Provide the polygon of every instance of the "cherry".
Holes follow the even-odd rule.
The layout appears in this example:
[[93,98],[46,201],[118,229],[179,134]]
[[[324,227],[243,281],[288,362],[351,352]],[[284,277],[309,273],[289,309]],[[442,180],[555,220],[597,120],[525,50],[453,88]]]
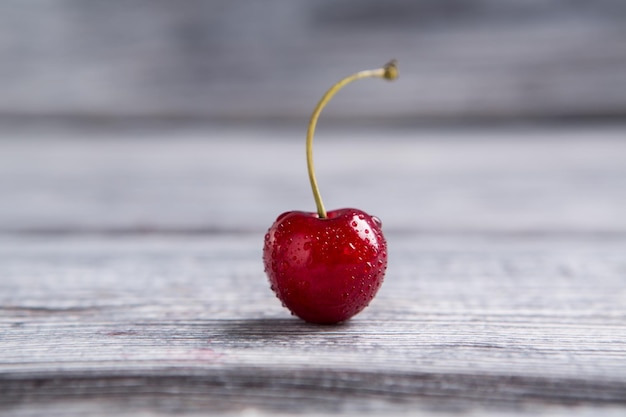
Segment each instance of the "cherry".
[[349,319],[364,309],[374,297],[382,284],[387,264],[387,245],[381,229],[382,225],[379,219],[355,208],[347,208],[326,212],[322,201],[313,168],[312,143],[317,120],[323,108],[342,87],[355,80],[372,77],[394,80],[398,75],[395,59],[379,69],[362,71],[342,79],[328,90],[314,109],[307,131],[306,150],[308,173],[318,212],[292,211],[280,214],[265,236],[263,255],[264,264],[272,289],[285,306],[295,315],[308,322],[323,324],[338,323]]

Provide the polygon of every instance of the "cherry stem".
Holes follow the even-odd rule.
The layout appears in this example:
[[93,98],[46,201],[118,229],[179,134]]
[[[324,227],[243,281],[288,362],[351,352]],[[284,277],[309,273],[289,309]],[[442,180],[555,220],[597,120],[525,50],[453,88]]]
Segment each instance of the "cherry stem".
[[319,218],[326,218],[327,214],[321,197],[314,170],[313,157],[313,139],[315,130],[320,113],[326,105],[337,92],[346,85],[354,81],[365,78],[382,78],[390,81],[394,80],[398,77],[397,60],[392,60],[384,66],[378,69],[361,71],[351,75],[341,80],[332,86],[323,96],[313,111],[308,127],[306,141],[306,152],[308,172],[310,182],[318,212]]

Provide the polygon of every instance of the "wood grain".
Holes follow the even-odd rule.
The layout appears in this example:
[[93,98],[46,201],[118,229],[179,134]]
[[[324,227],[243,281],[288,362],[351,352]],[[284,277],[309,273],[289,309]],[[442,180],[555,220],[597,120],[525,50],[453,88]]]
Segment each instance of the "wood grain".
[[314,104],[333,81],[361,69],[378,66],[395,57],[401,62],[401,83],[364,83],[337,97],[330,118],[389,118],[410,123],[420,120],[563,118],[623,118],[626,114],[626,11],[621,1],[607,0],[592,3],[568,1],[534,2],[475,0],[443,3],[436,1],[386,1],[383,7],[375,0],[298,2],[274,0],[262,4],[249,0],[207,2],[200,0],[186,0],[177,2],[138,0],[128,3],[94,4],[62,0],[35,8],[19,0],[5,0],[0,7],[0,59],[3,63],[0,85],[0,116],[30,121],[39,117],[69,117],[106,123],[117,118],[228,119],[238,124],[246,120],[305,120]]
[[2,352],[0,406],[7,410],[52,402],[74,404],[74,398],[98,400],[89,405],[90,412],[101,410],[101,401],[121,407],[166,411],[168,407],[181,411],[236,411],[249,408],[264,412],[288,411],[321,412],[401,411],[437,409],[468,412],[477,407],[492,410],[535,410],[553,406],[624,406],[626,397],[626,291],[623,284],[625,239],[482,238],[390,235],[395,260],[380,295],[364,313],[341,327],[310,326],[290,317],[269,290],[260,263],[258,235],[231,238],[127,238],[3,239],[0,249]]
[[622,212],[626,198],[623,129],[588,130],[405,132],[385,141],[383,152],[376,132],[365,133],[359,141],[337,130],[319,138],[318,167],[327,202],[345,203],[347,189],[358,207],[370,206],[383,217],[391,254],[387,277],[379,295],[364,312],[341,326],[311,326],[290,316],[269,289],[260,259],[264,230],[279,212],[312,204],[300,160],[301,140],[292,143],[291,132],[243,131],[92,135],[49,133],[18,137],[6,131],[0,145],[0,348],[0,414],[13,416],[132,415],[259,415],[296,414],[574,416],[622,416],[626,408],[626,230]]
[[[58,129],[0,133],[0,209],[0,231],[51,233],[73,232],[104,233],[170,232],[175,233],[236,232],[265,231],[280,212],[294,209],[313,210],[313,201],[306,174],[303,129],[269,127],[255,128],[166,129],[162,131],[69,131]],[[328,207],[358,207],[383,219],[386,229],[399,232],[536,233],[626,233],[626,142],[625,126],[532,128],[396,129],[389,130],[335,129],[321,126],[316,139],[315,160],[323,198]]]

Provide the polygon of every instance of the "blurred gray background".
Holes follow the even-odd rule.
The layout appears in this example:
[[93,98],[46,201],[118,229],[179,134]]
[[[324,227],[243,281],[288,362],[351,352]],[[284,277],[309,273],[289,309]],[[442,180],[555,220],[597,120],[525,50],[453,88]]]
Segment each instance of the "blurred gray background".
[[6,0],[0,3],[0,122],[47,120],[107,122],[117,120],[160,121],[220,121],[231,123],[274,121],[304,122],[321,94],[338,78],[361,69],[380,66],[393,57],[400,61],[402,82],[391,87],[382,82],[367,82],[351,87],[351,93],[338,96],[333,110],[325,115],[326,121],[377,118],[405,122],[477,120],[622,119],[626,116],[626,0],[424,0],[414,1],[392,0],[297,1],[289,0],[177,0]]

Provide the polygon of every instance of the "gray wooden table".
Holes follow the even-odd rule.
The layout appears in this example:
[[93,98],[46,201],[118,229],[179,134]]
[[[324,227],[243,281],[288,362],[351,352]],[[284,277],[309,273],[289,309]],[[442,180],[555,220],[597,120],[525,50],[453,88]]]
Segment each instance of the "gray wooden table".
[[0,142],[0,415],[194,415],[353,414],[622,416],[626,408],[626,127],[572,127],[567,128],[509,129],[395,130],[366,131],[320,128],[316,142],[318,178],[327,207],[355,206],[382,217],[389,244],[390,262],[385,283],[375,301],[355,319],[338,326],[311,326],[291,317],[270,292],[261,264],[262,235],[279,213],[292,209],[314,210],[304,167],[303,131],[288,129],[194,129],[163,131],[2,131]]

